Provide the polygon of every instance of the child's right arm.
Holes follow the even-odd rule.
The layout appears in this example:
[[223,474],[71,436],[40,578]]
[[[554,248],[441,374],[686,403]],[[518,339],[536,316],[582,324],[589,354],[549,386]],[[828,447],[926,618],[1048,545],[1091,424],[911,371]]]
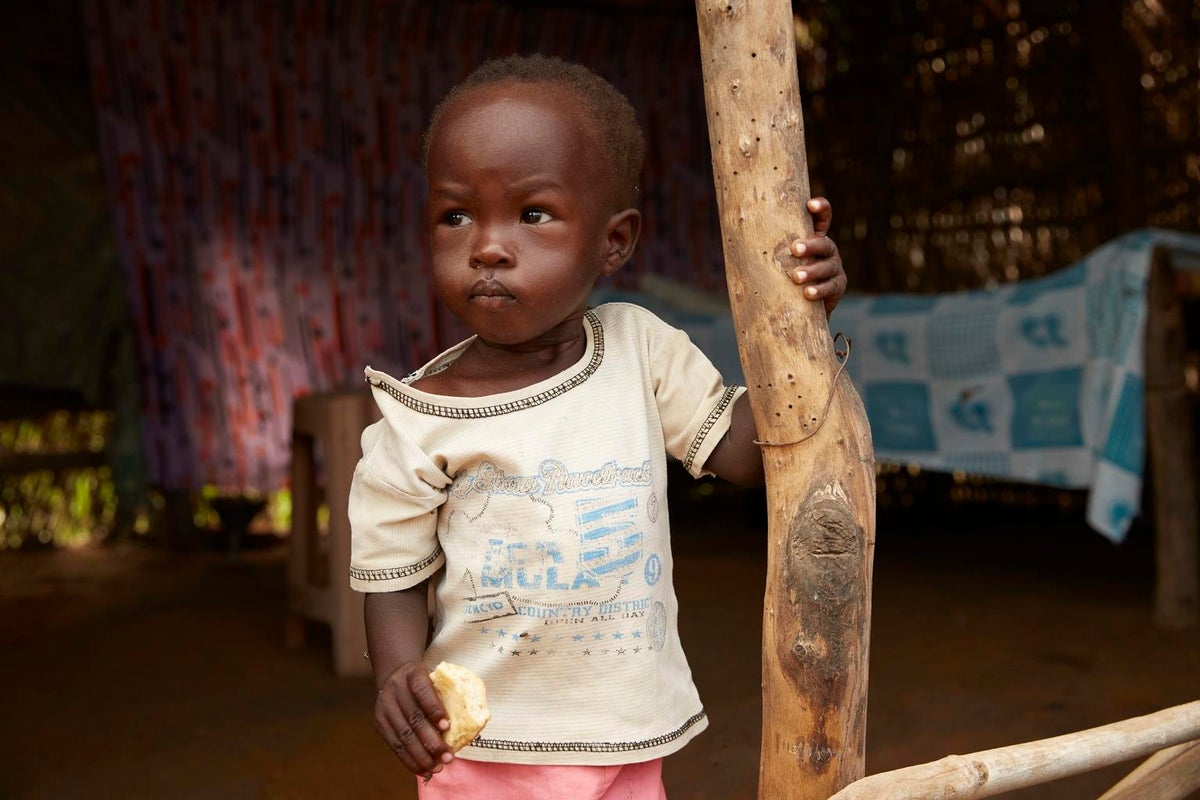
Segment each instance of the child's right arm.
[[412,773],[427,776],[438,771],[454,757],[442,737],[442,731],[449,727],[449,720],[429,678],[430,670],[422,660],[428,631],[427,582],[398,592],[370,593],[365,596],[365,620],[369,651],[378,690],[374,716],[376,728],[389,747]]

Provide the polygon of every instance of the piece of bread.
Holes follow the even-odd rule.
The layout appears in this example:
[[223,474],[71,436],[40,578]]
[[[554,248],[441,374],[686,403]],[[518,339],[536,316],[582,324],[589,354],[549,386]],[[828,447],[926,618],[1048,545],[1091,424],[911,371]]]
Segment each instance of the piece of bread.
[[450,728],[443,732],[443,737],[449,747],[456,752],[474,740],[490,719],[491,715],[487,705],[486,688],[481,678],[472,671],[464,667],[444,661],[437,665],[429,676],[449,717]]

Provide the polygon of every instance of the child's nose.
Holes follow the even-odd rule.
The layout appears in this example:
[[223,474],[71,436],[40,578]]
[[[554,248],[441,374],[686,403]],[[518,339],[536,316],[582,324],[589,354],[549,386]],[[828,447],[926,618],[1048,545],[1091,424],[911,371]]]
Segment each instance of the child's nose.
[[499,230],[481,227],[471,254],[471,268],[484,268],[507,267],[512,265],[513,261],[511,252]]

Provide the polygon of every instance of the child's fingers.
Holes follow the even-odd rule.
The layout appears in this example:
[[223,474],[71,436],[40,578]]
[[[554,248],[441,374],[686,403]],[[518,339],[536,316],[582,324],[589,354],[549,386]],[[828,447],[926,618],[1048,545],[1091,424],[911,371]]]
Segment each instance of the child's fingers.
[[847,278],[844,272],[834,260],[827,259],[814,264],[792,270],[790,275],[794,283],[803,286],[803,295],[807,300],[824,302],[826,312],[831,313],[838,303],[845,290]]
[[435,689],[427,671],[423,670],[412,675],[409,680],[409,685],[416,702],[421,712],[428,720],[440,730],[445,730],[449,728],[449,719]]
[[452,754],[441,735],[441,729],[449,724],[444,711],[428,676],[428,669],[417,661],[410,665],[403,665],[390,675],[377,697],[375,712],[376,727],[388,746],[411,772],[424,775],[439,771],[442,764],[452,759]]
[[826,198],[818,196],[810,199],[806,205],[813,219],[814,229],[815,234],[819,236],[825,235],[831,226],[832,218],[832,206]]
[[844,290],[842,285],[844,282],[844,278],[832,278],[830,279],[806,284],[803,291],[806,299],[812,300],[823,299],[831,297],[838,297]]
[[835,259],[822,259],[796,268],[789,271],[789,275],[796,285],[813,284],[845,277],[844,271]]
[[834,258],[837,252],[837,246],[833,239],[822,235],[804,239],[797,239],[792,241],[790,249],[792,255],[798,258],[805,258],[813,260]]
[[441,752],[448,750],[438,731],[416,707],[415,703],[406,703],[400,698],[382,695],[376,705],[375,723],[377,729],[387,745],[409,771],[419,775],[440,771],[442,764]]

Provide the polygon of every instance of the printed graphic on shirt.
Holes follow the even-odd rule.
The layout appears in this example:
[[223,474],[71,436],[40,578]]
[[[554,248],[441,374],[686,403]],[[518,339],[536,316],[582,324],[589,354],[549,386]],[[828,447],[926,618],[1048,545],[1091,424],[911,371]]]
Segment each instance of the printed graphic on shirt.
[[574,471],[558,460],[546,460],[533,475],[512,475],[490,461],[458,476],[449,490],[455,504],[444,529],[446,546],[453,549],[458,541],[475,543],[475,568],[466,570],[464,579],[471,592],[462,598],[456,614],[488,639],[488,646],[513,656],[586,655],[637,655],[661,649],[665,643],[666,609],[658,594],[664,568],[662,555],[650,549],[647,532],[661,513],[648,462],[626,467],[612,460],[594,469]]
[[537,476],[510,475],[491,461],[483,461],[476,470],[459,474],[449,489],[451,496],[462,499],[475,495],[504,495],[542,497],[584,491],[605,490],[609,491],[629,487],[648,487],[652,485],[649,460],[636,467],[622,467],[615,461],[610,461],[596,469],[573,472],[559,460],[547,459],[540,464]]

